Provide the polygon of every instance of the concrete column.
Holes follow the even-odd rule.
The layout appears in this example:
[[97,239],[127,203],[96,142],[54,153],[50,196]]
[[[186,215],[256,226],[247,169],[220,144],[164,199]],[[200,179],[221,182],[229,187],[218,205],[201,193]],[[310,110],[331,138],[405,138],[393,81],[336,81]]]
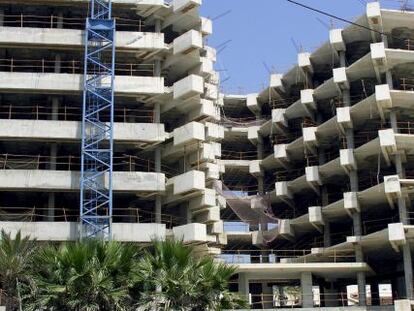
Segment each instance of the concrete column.
[[404,269],[405,285],[406,297],[409,299],[413,299],[413,277],[412,258],[409,239],[406,243],[407,244],[403,245],[403,257]]
[[346,67],[346,52],[344,51],[340,51],[339,53],[340,63],[340,67]]
[[[261,134],[259,132],[258,136],[257,155],[258,160],[259,160],[263,159],[264,153],[264,147],[263,138]],[[264,195],[265,192],[264,187],[264,177],[261,173],[257,178],[258,186],[258,192],[260,195]]]
[[312,286],[313,286],[312,274],[309,272],[302,272],[301,275],[301,281],[302,301],[302,308],[312,308],[314,307],[313,296]]
[[329,222],[325,222],[323,236],[323,241],[324,245],[322,245],[326,248],[331,246],[331,235],[330,224]]
[[[157,223],[161,223],[162,221],[162,196],[158,194],[155,197],[155,222]],[[159,173],[162,171],[161,152],[161,147],[157,147],[155,150],[155,172]],[[154,122],[156,123],[160,123],[160,104],[156,103],[154,107]]]
[[155,20],[155,32],[160,33],[162,30],[162,20],[158,18],[156,19]]
[[[364,306],[366,305],[366,282],[365,273],[361,272],[357,274],[357,279],[359,294],[359,305]],[[358,211],[352,215],[353,221],[353,228],[355,236],[362,236],[361,215]],[[359,188],[358,175],[356,170],[352,170],[349,174],[350,182],[350,187],[352,192],[358,192]],[[346,132],[347,149],[354,149],[355,147],[354,134],[353,129],[347,129]],[[343,90],[343,101],[345,107],[350,107],[352,103],[350,97],[350,90]],[[355,248],[355,254],[357,262],[364,262],[363,253],[361,248],[358,244]],[[343,50],[340,54],[340,59],[341,67],[346,67],[346,60],[345,53]]]
[[[161,223],[162,221],[162,216],[161,218],[162,210],[162,196],[158,194],[155,197],[155,222],[157,223]],[[161,149],[159,148],[158,147],[155,151],[155,170],[157,173],[161,172]]]
[[[403,247],[403,257],[404,271],[405,285],[406,297],[411,299],[413,296],[413,278],[412,257],[410,247],[410,242],[408,239],[406,243]],[[398,205],[400,222],[401,222],[405,225],[409,225],[407,206],[405,197],[398,197]],[[405,178],[405,168],[402,162],[401,154],[395,154],[395,162],[396,172],[400,178]],[[390,113],[390,119],[391,125],[395,133],[398,133],[397,113],[394,109]]]
[[362,306],[366,306],[367,302],[366,299],[366,277],[364,272],[358,272],[357,275],[358,290],[359,296],[359,305]]
[[57,27],[58,29],[62,29],[63,27],[63,12],[59,12],[58,14],[57,21]]
[[162,72],[162,62],[159,58],[155,59],[154,64],[154,76],[159,77],[161,76]]
[[[55,221],[54,217],[55,215],[55,208],[56,208],[55,204],[56,202],[55,193],[51,192],[48,196],[48,220],[51,221]],[[49,166],[50,170],[56,170],[57,165],[56,161],[57,153],[58,148],[56,143],[52,143],[50,147],[50,161]]]
[[249,293],[249,282],[247,277],[245,273],[239,273],[238,280],[238,290],[241,295],[247,299],[248,299]]
[[4,26],[4,10],[2,9],[0,9],[0,26]]
[[[52,192],[48,194],[48,217],[49,221],[55,221],[54,217],[55,215],[56,202],[56,198],[55,193]],[[49,169],[52,170],[56,170],[57,166],[57,157],[58,147],[57,143],[52,143],[50,146],[50,158]],[[53,97],[52,98],[52,112],[51,119],[54,120],[58,120],[59,98],[55,96]]]
[[262,283],[263,301],[263,308],[266,309],[272,309],[273,307],[273,288],[268,286],[269,285],[265,282]]
[[61,71],[61,56],[60,54],[56,54],[55,57],[54,72],[56,73],[60,73]]

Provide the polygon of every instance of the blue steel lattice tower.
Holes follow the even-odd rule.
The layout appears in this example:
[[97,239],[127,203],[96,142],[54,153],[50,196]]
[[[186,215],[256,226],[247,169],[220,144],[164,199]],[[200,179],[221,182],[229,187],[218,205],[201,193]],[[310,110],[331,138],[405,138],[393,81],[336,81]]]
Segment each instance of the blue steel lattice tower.
[[[82,161],[80,187],[80,200],[81,238],[92,238],[111,239],[112,207],[112,181],[113,159],[113,136],[114,102],[115,38],[115,21],[112,16],[111,0],[90,0],[90,16],[86,21],[84,72],[83,114],[82,125]],[[109,120],[103,118],[109,115]]]

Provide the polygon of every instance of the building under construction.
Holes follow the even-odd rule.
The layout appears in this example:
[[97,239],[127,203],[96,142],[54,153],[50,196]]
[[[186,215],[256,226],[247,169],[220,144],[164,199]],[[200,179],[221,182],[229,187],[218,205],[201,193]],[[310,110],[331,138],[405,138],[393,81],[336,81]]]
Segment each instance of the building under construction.
[[[327,42],[311,53],[298,53],[297,64],[283,74],[271,74],[269,86],[257,94],[239,95],[221,94],[219,74],[214,70],[216,50],[206,45],[206,37],[212,34],[212,21],[199,15],[200,0],[112,0],[112,17],[116,21],[113,95],[115,104],[112,111],[99,110],[99,122],[114,129],[100,140],[113,141],[110,171],[102,173],[98,182],[111,191],[110,234],[112,239],[145,244],[154,239],[177,238],[238,268],[230,289],[245,296],[253,309],[391,310],[410,310],[414,301],[412,253],[414,233],[412,201],[414,185],[414,52],[414,13],[406,9],[383,9],[378,2],[368,3],[364,14],[346,28],[329,30]],[[13,233],[20,231],[40,241],[70,241],[80,238],[83,214],[80,209],[85,164],[82,144],[85,140],[85,76],[89,74],[85,56],[85,30],[90,9],[88,0],[0,0],[0,228]],[[102,63],[110,63],[111,53],[100,53]]]

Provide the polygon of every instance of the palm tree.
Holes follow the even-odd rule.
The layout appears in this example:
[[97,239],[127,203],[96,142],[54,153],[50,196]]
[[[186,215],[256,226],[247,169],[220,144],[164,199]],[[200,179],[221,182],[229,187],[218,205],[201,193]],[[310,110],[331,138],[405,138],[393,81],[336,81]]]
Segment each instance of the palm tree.
[[235,273],[235,268],[222,264],[218,264],[210,257],[196,258],[193,253],[193,248],[189,247],[178,241],[166,240],[168,241],[155,241],[145,252],[139,263],[137,279],[140,285],[138,296],[139,306],[138,310],[179,310],[183,311],[208,310],[221,310],[225,308],[245,307],[246,303],[236,295],[229,292],[228,287],[229,278]]
[[27,285],[31,283],[30,271],[32,256],[36,249],[35,242],[28,237],[22,238],[20,230],[13,238],[3,230],[0,232],[0,291],[3,292],[3,297],[7,310],[15,310],[20,303],[20,285]]
[[34,279],[36,286],[33,291],[26,308],[28,310],[61,310],[94,311],[130,310],[132,303],[129,291],[134,285],[134,277],[139,251],[137,247],[131,244],[123,244],[116,242],[106,242],[94,240],[89,240],[84,242],[68,243],[57,246],[49,246],[41,250],[34,260]]

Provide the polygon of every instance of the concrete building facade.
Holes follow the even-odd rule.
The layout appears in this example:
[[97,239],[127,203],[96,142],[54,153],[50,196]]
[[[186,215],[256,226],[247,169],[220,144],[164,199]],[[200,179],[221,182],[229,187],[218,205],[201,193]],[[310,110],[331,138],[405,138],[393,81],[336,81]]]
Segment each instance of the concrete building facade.
[[[414,231],[411,202],[414,182],[414,112],[414,12],[382,9],[378,2],[369,3],[365,13],[350,27],[329,30],[329,40],[312,53],[299,53],[297,64],[285,73],[271,75],[269,86],[257,94],[231,95],[220,93],[220,76],[214,69],[216,50],[206,44],[206,38],[213,33],[212,21],[199,15],[200,0],[113,0],[113,13],[117,21],[116,44],[114,185],[113,239],[146,244],[154,238],[175,238],[196,246],[198,251],[238,267],[230,288],[245,296],[256,309],[292,308],[338,310],[410,310],[413,293],[412,255]],[[83,36],[89,0],[0,0],[0,228],[13,233],[19,230],[40,241],[70,241],[79,238],[79,184],[83,75]]]

